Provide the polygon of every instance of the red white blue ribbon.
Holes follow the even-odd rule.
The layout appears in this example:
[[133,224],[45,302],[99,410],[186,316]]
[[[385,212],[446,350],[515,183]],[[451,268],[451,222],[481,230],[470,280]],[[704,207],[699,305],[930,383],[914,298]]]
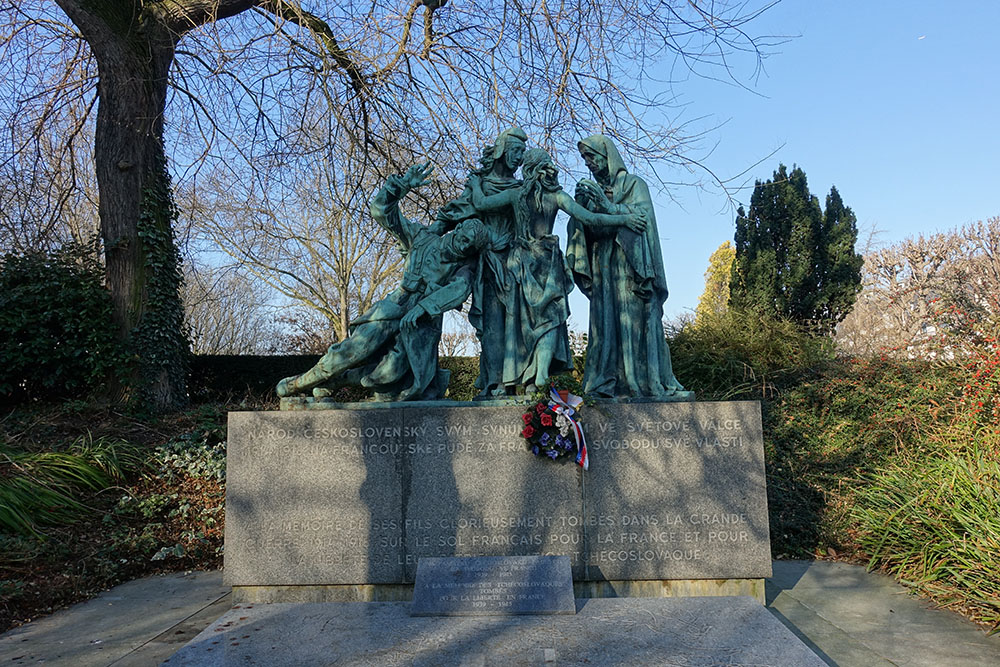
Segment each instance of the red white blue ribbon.
[[550,391],[549,407],[557,414],[561,415],[569,421],[577,447],[576,462],[585,470],[589,470],[589,460],[584,433],[581,426],[573,417],[576,408],[584,402],[582,398],[566,391],[558,391],[553,387]]

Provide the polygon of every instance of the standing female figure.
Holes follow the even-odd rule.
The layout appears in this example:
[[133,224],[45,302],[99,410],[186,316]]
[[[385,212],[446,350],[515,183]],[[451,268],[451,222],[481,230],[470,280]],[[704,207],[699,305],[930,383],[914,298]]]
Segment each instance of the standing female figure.
[[502,382],[509,393],[517,386],[524,386],[529,393],[548,384],[550,376],[573,369],[566,323],[569,317],[568,294],[574,286],[557,238],[552,232],[557,211],[563,210],[587,228],[611,230],[626,228],[640,234],[645,227],[644,214],[638,211],[607,215],[587,211],[560,188],[557,169],[547,151],[531,148],[524,155],[522,167],[523,182],[519,188],[491,195],[486,194],[480,182],[470,178],[473,205],[484,216],[506,208],[514,211],[514,237],[506,263],[506,271],[510,279],[510,289],[505,326],[504,357]]
[[584,377],[584,390],[589,394],[605,397],[669,397],[684,389],[673,375],[669,350],[662,327],[663,306],[668,294],[654,211],[647,184],[639,177],[628,173],[617,149],[611,140],[602,135],[594,135],[579,142],[578,148],[596,182],[583,180],[577,186],[577,201],[590,210],[608,214],[643,213],[647,223],[644,230],[638,231],[628,228],[595,228],[578,219],[570,220],[567,261],[576,283],[590,300],[590,323]]
[[489,230],[492,238],[489,248],[483,250],[479,258],[468,317],[480,343],[480,370],[475,385],[479,392],[475,399],[490,399],[505,395],[502,379],[505,329],[510,298],[510,281],[505,268],[514,226],[512,211],[501,207],[482,217],[473,205],[470,184],[473,180],[489,195],[516,191],[522,182],[513,176],[521,165],[526,145],[527,135],[519,128],[510,128],[499,135],[495,143],[485,147],[480,161],[482,166],[471,173],[463,193],[440,210],[431,231],[440,234],[450,231],[461,221],[472,218],[481,219]]

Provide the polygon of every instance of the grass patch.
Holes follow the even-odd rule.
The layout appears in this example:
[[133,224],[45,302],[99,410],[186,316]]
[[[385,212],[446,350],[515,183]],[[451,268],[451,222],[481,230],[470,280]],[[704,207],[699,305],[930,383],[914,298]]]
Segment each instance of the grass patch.
[[98,510],[87,502],[92,495],[124,482],[140,473],[146,467],[146,458],[137,447],[125,442],[101,439],[95,440],[88,437],[77,440],[65,451],[23,451],[5,443],[0,443],[0,530],[15,534],[43,536],[45,529],[72,523]]

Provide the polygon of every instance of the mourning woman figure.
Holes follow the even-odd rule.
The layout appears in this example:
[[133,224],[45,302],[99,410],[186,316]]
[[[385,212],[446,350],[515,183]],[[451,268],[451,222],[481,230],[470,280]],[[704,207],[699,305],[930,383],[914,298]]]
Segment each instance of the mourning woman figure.
[[[491,233],[493,240],[488,248],[480,254],[473,286],[472,301],[468,316],[480,342],[480,371],[475,386],[480,391],[475,399],[487,399],[505,395],[503,380],[505,326],[511,287],[506,265],[510,242],[513,237],[513,212],[508,208],[499,207],[486,215],[477,210],[473,204],[470,186],[468,182],[462,195],[443,207],[430,229],[436,233],[444,233],[463,220],[474,218],[481,219]],[[482,166],[470,174],[470,181],[475,180],[487,195],[517,191],[522,182],[513,176],[522,163],[527,137],[521,128],[512,128],[500,133],[495,143],[485,147],[480,161]]]
[[567,262],[576,283],[590,300],[590,323],[584,377],[584,391],[598,397],[668,397],[684,389],[673,375],[669,350],[662,327],[663,306],[668,294],[653,206],[647,185],[641,178],[628,173],[617,149],[610,139],[602,135],[594,135],[579,142],[578,148],[595,181],[583,180],[577,185],[577,201],[590,210],[608,214],[643,213],[647,222],[643,231],[620,227],[609,228],[588,226],[575,218],[569,222]]
[[558,170],[545,150],[531,149],[524,154],[522,169],[523,183],[519,188],[490,195],[486,194],[480,179],[470,178],[469,184],[475,209],[485,216],[506,209],[514,211],[514,237],[506,262],[506,272],[510,279],[505,327],[504,356],[502,383],[508,392],[521,385],[530,393],[547,384],[550,376],[573,369],[566,322],[569,316],[568,295],[572,288],[572,276],[567,270],[558,237],[551,234],[558,210],[565,211],[588,229],[602,229],[610,233],[618,229],[630,229],[640,234],[645,227],[643,212],[639,211],[608,215],[588,211],[562,190],[558,180]]

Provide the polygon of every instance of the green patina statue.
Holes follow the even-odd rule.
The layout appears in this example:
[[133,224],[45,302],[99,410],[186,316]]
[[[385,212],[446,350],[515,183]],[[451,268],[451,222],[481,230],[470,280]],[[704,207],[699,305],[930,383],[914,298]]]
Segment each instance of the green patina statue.
[[589,210],[607,214],[642,213],[647,224],[642,231],[625,226],[596,227],[577,217],[571,218],[568,228],[567,262],[577,284],[590,300],[590,323],[584,375],[584,391],[596,397],[643,397],[664,398],[677,397],[683,388],[674,376],[668,347],[662,327],[663,306],[668,294],[653,206],[647,185],[642,179],[628,172],[614,142],[602,135],[593,135],[578,143],[580,153],[596,181],[584,180],[577,185],[577,201]]
[[[390,177],[370,205],[373,218],[397,239],[405,257],[401,286],[351,323],[349,338],[333,345],[311,370],[278,383],[277,395],[326,397],[337,387],[353,383],[374,389],[376,401],[433,400],[443,398],[450,374],[437,365],[443,312],[460,306],[472,295],[469,318],[481,343],[478,399],[512,395],[522,388],[529,394],[548,384],[550,376],[573,369],[567,329],[569,293],[575,282],[590,300],[590,326],[583,383],[585,392],[599,398],[691,399],[674,376],[661,321],[667,288],[652,202],[645,181],[627,171],[613,142],[600,134],[579,142],[579,151],[595,179],[578,182],[575,200],[560,188],[557,169],[548,153],[538,148],[525,151],[526,135],[518,127],[505,131],[483,151],[481,168],[471,172],[462,195],[443,207],[430,227],[407,220],[399,211],[399,202],[409,191],[427,183],[433,168],[428,164],[411,167],[404,175]],[[571,216],[565,258],[552,227],[560,209]],[[521,167],[523,182],[513,176]]]
[[507,269],[510,246],[514,236],[514,215],[510,207],[501,207],[489,212],[478,211],[472,199],[471,181],[475,180],[487,196],[516,190],[522,183],[513,176],[522,163],[527,137],[521,128],[511,128],[501,133],[495,143],[485,147],[480,161],[482,166],[472,173],[462,195],[442,208],[432,229],[438,233],[446,232],[462,221],[471,218],[481,218],[495,240],[479,257],[468,318],[475,330],[480,343],[480,371],[475,385],[479,392],[475,399],[486,399],[505,396],[507,392],[503,380],[505,363],[506,335],[511,278]]
[[397,239],[406,256],[401,286],[351,323],[351,334],[344,340],[331,346],[315,366],[303,374],[284,379],[276,386],[279,397],[311,394],[317,397],[328,396],[332,388],[355,383],[375,389],[376,401],[432,400],[443,397],[450,373],[438,367],[438,344],[441,334],[443,312],[462,305],[472,291],[476,278],[477,256],[487,251],[490,239],[489,230],[479,219],[469,216],[448,232],[440,235],[425,226],[406,219],[399,211],[398,202],[411,190],[428,182],[432,167],[427,164],[412,167],[402,176],[391,176],[371,203],[371,214],[376,221]]
[[521,187],[487,195],[486,180],[474,173],[469,180],[473,205],[485,216],[513,210],[513,237],[505,264],[508,286],[505,296],[504,350],[502,372],[502,384],[507,393],[522,385],[528,394],[548,385],[549,376],[571,370],[573,366],[566,325],[569,316],[568,295],[573,286],[572,275],[568,272],[558,238],[552,233],[557,211],[562,210],[590,229],[614,230],[625,227],[640,235],[646,227],[644,211],[628,211],[623,214],[602,214],[589,211],[563,191],[558,180],[558,171],[547,151],[532,148],[524,154]]

